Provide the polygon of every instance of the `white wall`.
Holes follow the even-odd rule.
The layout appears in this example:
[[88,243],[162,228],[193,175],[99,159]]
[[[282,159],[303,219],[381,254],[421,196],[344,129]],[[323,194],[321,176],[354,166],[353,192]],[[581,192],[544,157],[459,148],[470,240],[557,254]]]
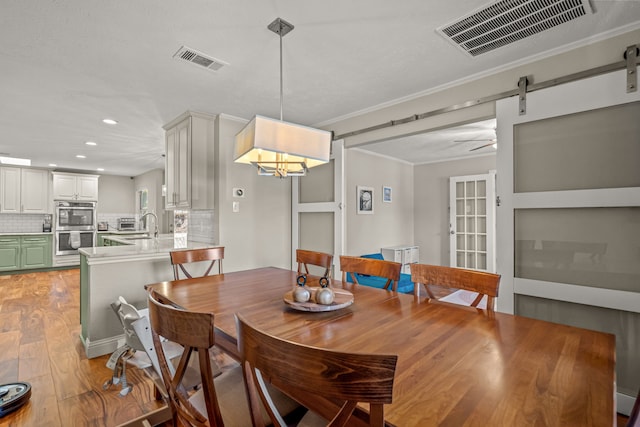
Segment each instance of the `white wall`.
[[[360,255],[375,252],[379,252],[381,247],[405,244],[413,244],[414,234],[413,165],[369,153],[356,149],[345,150],[345,170],[346,245],[344,255]],[[374,215],[357,215],[357,201],[356,188],[360,185],[374,188]],[[382,202],[382,186],[392,186],[392,203],[386,203]]]
[[131,177],[108,175],[100,175],[98,182],[98,193],[97,214],[108,214],[112,213],[119,214],[133,214],[135,211],[135,188],[134,181]]
[[[640,38],[640,30],[636,30],[566,52],[559,52],[553,56],[525,58],[505,70],[498,70],[457,82],[451,82],[415,98],[401,101],[395,104],[342,118],[321,124],[323,129],[334,131],[338,135],[402,118],[435,110],[441,108],[516,89],[518,80],[522,76],[528,76],[530,83],[538,83],[600,66],[622,61],[626,47],[637,43]],[[468,123],[495,117],[495,103],[488,103],[415,121],[405,124],[365,133],[345,139],[345,148],[383,140],[405,135],[424,132],[463,123]]]
[[415,239],[414,244],[420,246],[420,262],[437,265],[449,265],[449,177],[479,174],[483,174],[496,169],[496,155],[467,159],[414,166],[414,219]]
[[[271,266],[290,268],[291,234],[291,180],[271,177],[258,176],[255,168],[245,164],[238,164],[233,162],[234,135],[245,126],[246,121],[222,115],[216,121],[217,164],[216,169],[216,199],[215,214],[218,228],[219,244],[225,246],[224,272],[229,272],[253,268]],[[232,190],[236,187],[245,188],[245,197],[240,199],[232,198]],[[238,201],[240,205],[239,213],[232,212],[232,201]]]

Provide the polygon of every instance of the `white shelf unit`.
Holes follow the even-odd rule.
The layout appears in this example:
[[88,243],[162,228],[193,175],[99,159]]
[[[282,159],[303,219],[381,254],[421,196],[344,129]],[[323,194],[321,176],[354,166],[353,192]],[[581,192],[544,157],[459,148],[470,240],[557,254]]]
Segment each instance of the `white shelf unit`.
[[381,252],[384,259],[391,261],[402,263],[402,268],[401,272],[404,274],[411,274],[410,265],[419,262],[419,246],[399,245],[400,246],[382,247]]

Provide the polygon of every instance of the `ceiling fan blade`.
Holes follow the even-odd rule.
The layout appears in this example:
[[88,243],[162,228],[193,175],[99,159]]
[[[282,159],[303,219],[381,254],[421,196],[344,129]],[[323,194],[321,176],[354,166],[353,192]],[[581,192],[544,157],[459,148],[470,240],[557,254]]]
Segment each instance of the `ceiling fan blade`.
[[492,143],[482,145],[471,149],[468,151],[473,151],[481,149],[496,144],[495,142],[490,142]]

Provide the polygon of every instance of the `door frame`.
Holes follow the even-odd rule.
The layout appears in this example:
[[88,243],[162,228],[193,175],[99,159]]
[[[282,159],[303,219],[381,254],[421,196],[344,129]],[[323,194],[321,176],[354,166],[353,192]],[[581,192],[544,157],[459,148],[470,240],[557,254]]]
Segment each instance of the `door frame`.
[[334,277],[340,277],[339,257],[343,252],[345,245],[345,226],[346,220],[345,216],[344,201],[345,190],[344,185],[344,140],[334,140],[332,146],[330,160],[334,161],[334,175],[333,179],[334,187],[334,200],[331,202],[321,202],[301,203],[299,196],[300,177],[293,177],[291,189],[291,207],[292,211],[291,218],[291,260],[292,270],[296,265],[296,251],[299,245],[299,213],[334,213],[334,243],[333,254],[335,267],[333,271]]

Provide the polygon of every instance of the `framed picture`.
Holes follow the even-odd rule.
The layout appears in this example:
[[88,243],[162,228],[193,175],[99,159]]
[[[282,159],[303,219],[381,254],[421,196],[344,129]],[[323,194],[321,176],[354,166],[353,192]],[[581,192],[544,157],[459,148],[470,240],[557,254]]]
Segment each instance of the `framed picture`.
[[357,214],[374,214],[374,209],[373,207],[374,203],[374,191],[372,187],[357,186]]
[[383,186],[383,202],[387,203],[391,203],[392,201],[392,188],[387,186]]

